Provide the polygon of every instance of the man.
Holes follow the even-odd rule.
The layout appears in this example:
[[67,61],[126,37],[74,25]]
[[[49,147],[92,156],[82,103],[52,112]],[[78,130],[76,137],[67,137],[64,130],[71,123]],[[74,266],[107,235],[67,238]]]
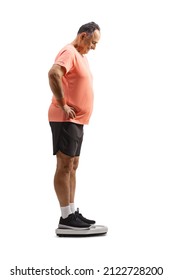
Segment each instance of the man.
[[92,112],[93,102],[92,76],[90,72],[88,62],[85,55],[91,50],[95,50],[97,44],[100,38],[100,28],[94,21],[81,26],[74,41],[63,48],[61,50],[58,54],[53,65],[48,74],[50,87],[53,93],[52,103],[50,104],[48,115],[52,133],[53,143],[53,154],[56,155],[57,161],[57,165],[54,180],[55,191],[61,208],[61,217],[59,223],[59,228],[63,228],[88,229],[95,221],[87,219],[78,211],[76,211],[74,202],[76,183],[76,170],[78,166],[80,153],[83,137],[83,125],[88,124]]

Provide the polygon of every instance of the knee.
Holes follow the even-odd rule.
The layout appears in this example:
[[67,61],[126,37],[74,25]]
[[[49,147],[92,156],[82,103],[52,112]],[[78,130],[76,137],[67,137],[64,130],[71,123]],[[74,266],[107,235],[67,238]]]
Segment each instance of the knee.
[[71,173],[73,169],[73,161],[74,160],[70,159],[68,160],[62,164],[61,168],[61,172],[62,171],[65,173]]
[[57,167],[56,171],[59,173],[62,173],[62,175],[65,174],[71,173],[73,169],[73,159],[71,158],[64,160],[59,160],[57,163]]

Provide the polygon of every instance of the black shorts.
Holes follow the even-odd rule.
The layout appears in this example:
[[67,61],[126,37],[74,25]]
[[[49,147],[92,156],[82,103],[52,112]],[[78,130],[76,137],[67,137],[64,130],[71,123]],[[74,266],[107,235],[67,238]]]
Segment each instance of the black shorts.
[[83,139],[83,125],[77,124],[70,122],[50,122],[51,129],[52,133],[53,147],[53,155],[55,155],[60,151],[63,153],[72,157],[80,155],[81,147]]

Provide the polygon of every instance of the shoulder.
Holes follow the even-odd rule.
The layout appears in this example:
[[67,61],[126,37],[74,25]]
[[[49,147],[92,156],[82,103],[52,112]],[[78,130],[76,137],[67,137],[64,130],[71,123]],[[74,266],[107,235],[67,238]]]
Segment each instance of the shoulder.
[[60,66],[65,68],[65,72],[67,73],[68,71],[74,67],[76,59],[75,58],[76,54],[75,53],[75,48],[71,45],[66,45],[66,46],[62,48],[58,54],[55,59],[54,64],[58,64]]
[[71,45],[69,44],[67,45],[60,50],[58,54],[58,56],[65,55],[73,57],[75,57],[76,51],[74,47]]

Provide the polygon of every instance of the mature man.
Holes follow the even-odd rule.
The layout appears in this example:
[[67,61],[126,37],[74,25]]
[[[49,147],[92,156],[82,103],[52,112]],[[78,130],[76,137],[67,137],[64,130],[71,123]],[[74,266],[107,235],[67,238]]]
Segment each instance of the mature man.
[[57,161],[57,165],[54,180],[55,191],[61,208],[61,217],[59,223],[59,228],[71,228],[80,229],[89,228],[95,221],[87,219],[78,211],[76,211],[74,202],[76,183],[76,170],[78,166],[80,153],[83,137],[83,126],[89,122],[93,107],[93,99],[92,78],[87,59],[85,55],[91,50],[95,50],[97,44],[100,38],[100,28],[94,21],[81,26],[78,31],[77,35],[73,42],[62,48],[56,57],[53,65],[48,74],[50,87],[53,93],[52,103],[50,104],[48,115],[52,133],[53,143],[53,154],[56,155]]

